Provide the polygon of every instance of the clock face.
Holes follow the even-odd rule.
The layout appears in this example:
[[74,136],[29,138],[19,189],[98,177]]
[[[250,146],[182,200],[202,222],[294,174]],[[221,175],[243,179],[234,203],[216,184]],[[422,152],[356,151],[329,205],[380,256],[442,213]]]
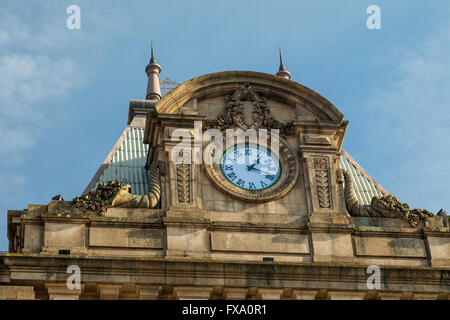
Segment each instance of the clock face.
[[279,159],[268,149],[260,145],[251,143],[237,144],[225,151],[222,157],[220,165],[223,174],[227,180],[237,187],[247,190],[263,190],[271,187],[278,181],[281,175],[281,167]]
[[[282,197],[288,193],[296,183],[299,171],[299,166],[296,155],[291,152],[286,142],[279,138],[278,155],[271,151],[270,143],[260,144],[248,142],[234,143],[234,139],[230,141],[225,140],[223,145],[233,145],[221,154],[220,162],[204,163],[205,170],[212,183],[219,189],[229,195],[235,198],[246,201],[263,202],[277,199]],[[213,142],[205,148],[205,153],[215,156],[215,148]]]

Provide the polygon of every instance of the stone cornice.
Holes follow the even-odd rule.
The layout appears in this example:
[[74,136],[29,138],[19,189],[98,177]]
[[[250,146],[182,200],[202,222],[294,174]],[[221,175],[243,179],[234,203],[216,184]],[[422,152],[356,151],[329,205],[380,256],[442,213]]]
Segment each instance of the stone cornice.
[[[354,264],[267,262],[253,262],[221,261],[205,259],[192,259],[188,261],[184,259],[97,257],[81,256],[49,256],[28,254],[1,254],[0,258],[4,263],[4,271],[8,270],[12,282],[27,278],[32,271],[34,281],[45,281],[51,279],[57,281],[65,281],[67,277],[66,268],[70,265],[75,264],[79,266],[82,272],[82,282],[98,282],[99,276],[115,275],[110,280],[119,283],[124,282],[145,283],[150,281],[155,284],[168,285],[174,284],[181,285],[211,285],[243,287],[247,286],[293,288],[324,289],[335,286],[345,280],[347,289],[356,290],[367,290],[366,283],[367,279],[366,266]],[[450,267],[414,267],[386,266],[381,268],[382,277],[381,290],[395,291],[450,292]]]

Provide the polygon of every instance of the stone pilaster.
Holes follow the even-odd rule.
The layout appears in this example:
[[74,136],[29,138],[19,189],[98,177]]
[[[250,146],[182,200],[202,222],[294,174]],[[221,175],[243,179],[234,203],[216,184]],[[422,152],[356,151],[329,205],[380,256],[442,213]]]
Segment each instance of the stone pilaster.
[[280,300],[282,295],[283,289],[276,289],[262,288],[258,288],[257,295],[257,299],[264,300]]
[[138,285],[137,288],[138,299],[141,300],[154,300],[158,299],[162,286],[156,285]]
[[35,298],[34,286],[17,286],[1,285],[0,288],[0,300],[34,300]]
[[328,291],[327,296],[328,300],[363,300],[366,294],[366,292],[362,291]]
[[122,285],[118,284],[98,284],[97,286],[97,290],[99,297],[100,300],[119,300],[121,288],[122,288]]
[[443,233],[437,232],[433,233],[429,232],[425,232],[429,251],[431,257],[430,262],[431,260],[431,266],[436,267],[444,267],[450,265],[450,237],[443,235],[446,233],[442,232]]
[[309,187],[310,211],[311,215],[323,213],[328,214],[333,213],[342,214],[344,213],[340,210],[339,195],[336,180],[336,170],[339,169],[335,166],[336,160],[335,155],[304,152],[302,154],[302,160],[305,180],[305,185]]
[[223,295],[226,301],[227,300],[245,300],[248,292],[248,288],[224,288],[223,291]]
[[355,258],[350,230],[333,230],[336,232],[324,232],[319,229],[312,229],[311,236],[314,250],[314,254],[313,258],[314,262],[327,262],[346,263],[353,262]]
[[400,292],[378,292],[376,296],[378,300],[401,300],[402,296],[402,293]]
[[47,282],[46,281],[45,286],[47,289],[49,300],[79,300],[79,298],[83,290],[84,285],[80,283],[80,289],[69,289],[66,282]]
[[174,287],[174,294],[177,300],[208,300],[210,297],[213,290],[213,287],[206,287],[186,286],[176,286],[178,287]]
[[195,258],[202,258],[209,257],[210,253],[210,237],[208,229],[210,225],[208,220],[190,216],[186,213],[183,217],[183,212],[173,212],[169,210],[166,218],[162,219],[166,227],[167,245],[166,257],[179,257],[188,259]]
[[319,290],[293,290],[292,294],[291,299],[296,300],[313,300],[315,299],[317,295]]
[[439,298],[440,293],[414,293],[413,299],[416,300],[435,300]]

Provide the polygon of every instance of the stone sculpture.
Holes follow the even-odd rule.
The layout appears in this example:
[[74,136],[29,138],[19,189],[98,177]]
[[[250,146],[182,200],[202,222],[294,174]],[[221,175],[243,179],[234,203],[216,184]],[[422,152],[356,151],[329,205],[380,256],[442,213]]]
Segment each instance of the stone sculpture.
[[150,165],[149,172],[149,193],[145,195],[135,195],[130,193],[131,185],[113,181],[106,183],[100,183],[96,189],[80,197],[73,198],[74,207],[80,209],[84,213],[87,211],[94,211],[101,215],[105,214],[108,208],[112,207],[131,208],[152,208],[156,207],[160,199],[161,189],[158,170],[160,162],[156,161]]
[[356,198],[352,178],[349,172],[343,169],[338,169],[338,182],[341,183],[345,182],[344,194],[346,206],[348,211],[351,216],[362,217],[378,217],[401,218],[407,221],[412,226],[417,226],[420,221],[428,218],[434,216],[431,212],[423,209],[410,209],[408,204],[402,203],[394,196],[390,194],[382,197],[373,197],[370,205],[361,205]]

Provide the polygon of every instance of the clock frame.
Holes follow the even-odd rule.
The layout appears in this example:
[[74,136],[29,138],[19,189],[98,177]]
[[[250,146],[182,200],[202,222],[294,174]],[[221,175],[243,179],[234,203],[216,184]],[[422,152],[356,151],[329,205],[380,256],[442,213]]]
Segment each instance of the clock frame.
[[[204,167],[208,177],[217,188],[223,192],[237,199],[252,202],[265,202],[281,198],[289,192],[295,184],[297,180],[299,172],[299,164],[296,156],[289,148],[287,144],[283,139],[279,138],[279,160],[281,173],[278,181],[266,189],[252,190],[242,188],[235,185],[226,178],[221,167],[221,161],[218,163],[205,163]],[[206,154],[214,152],[213,144],[209,144],[205,149]],[[269,145],[262,143],[258,143],[263,147],[270,150],[270,141]],[[242,143],[234,143],[231,145],[243,144]],[[223,146],[227,145],[225,142]]]

